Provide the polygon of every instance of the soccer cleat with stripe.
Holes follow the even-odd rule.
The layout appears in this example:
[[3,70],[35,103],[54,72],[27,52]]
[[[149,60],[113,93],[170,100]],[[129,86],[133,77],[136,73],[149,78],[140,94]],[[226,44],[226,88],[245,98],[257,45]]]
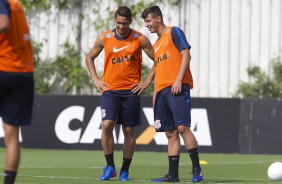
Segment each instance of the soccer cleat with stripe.
[[116,177],[116,171],[114,167],[110,166],[106,166],[105,168],[104,166],[103,173],[100,177],[100,180],[108,180],[113,177]]
[[178,177],[173,178],[173,177],[169,175],[165,175],[164,177],[156,179],[151,180],[151,182],[179,182],[180,181]]
[[193,176],[192,181],[194,183],[198,182],[203,181],[203,175],[200,169],[194,168],[192,174],[193,172]]
[[128,172],[124,170],[121,170],[120,173],[119,180],[124,181],[128,181],[129,180],[128,176]]

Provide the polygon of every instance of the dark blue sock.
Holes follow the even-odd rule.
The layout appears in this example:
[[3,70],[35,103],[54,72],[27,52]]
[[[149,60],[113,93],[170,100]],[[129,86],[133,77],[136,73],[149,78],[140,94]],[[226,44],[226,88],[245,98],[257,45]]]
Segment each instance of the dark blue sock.
[[16,171],[9,171],[5,170],[4,177],[4,184],[14,184],[17,173]]
[[180,155],[177,155],[173,156],[168,156],[169,160],[169,170],[168,174],[174,178],[178,178],[178,174],[179,162]]
[[193,149],[188,150],[189,155],[192,162],[192,170],[196,168],[200,170],[201,172],[201,168],[199,162],[198,150],[197,148],[193,148]]
[[114,162],[114,158],[113,153],[109,153],[111,154],[105,155],[105,156],[107,164],[107,166],[110,166],[115,167]]
[[129,169],[132,159],[123,158],[123,161],[121,169],[122,170],[127,171],[125,172],[129,173]]

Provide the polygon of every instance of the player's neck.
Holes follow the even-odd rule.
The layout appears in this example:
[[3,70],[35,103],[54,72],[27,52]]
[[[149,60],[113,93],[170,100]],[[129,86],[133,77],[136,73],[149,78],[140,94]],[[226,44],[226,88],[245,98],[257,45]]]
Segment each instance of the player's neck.
[[165,24],[161,24],[159,27],[157,34],[159,38],[161,37],[163,33],[166,29],[167,28]]

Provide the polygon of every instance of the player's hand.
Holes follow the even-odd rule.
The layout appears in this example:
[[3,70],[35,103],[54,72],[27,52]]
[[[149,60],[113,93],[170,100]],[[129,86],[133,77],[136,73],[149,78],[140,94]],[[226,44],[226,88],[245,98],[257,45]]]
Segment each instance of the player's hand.
[[101,93],[101,91],[106,91],[108,89],[109,85],[103,81],[99,79],[100,80],[95,79],[97,80],[93,79],[92,79],[95,85]]
[[146,82],[141,81],[140,82],[132,85],[131,87],[133,88],[132,91],[133,93],[137,93],[138,95],[142,94],[140,93],[149,86],[149,83],[145,81]]
[[173,95],[179,95],[181,93],[182,87],[182,82],[180,81],[175,81],[172,86],[171,89],[172,96]]

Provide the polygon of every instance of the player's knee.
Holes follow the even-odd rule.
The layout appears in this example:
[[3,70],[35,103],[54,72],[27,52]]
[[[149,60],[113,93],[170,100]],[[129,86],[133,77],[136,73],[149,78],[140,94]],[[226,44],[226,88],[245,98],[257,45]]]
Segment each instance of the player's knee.
[[135,140],[136,139],[135,134],[134,132],[124,132],[124,138],[130,140]]
[[13,126],[6,123],[5,124],[4,122],[3,127],[5,133],[5,137],[11,139],[18,139],[19,129],[19,127],[17,126]]
[[182,135],[189,134],[191,131],[189,127],[185,126],[178,126],[177,129],[179,134]]
[[165,132],[166,136],[169,140],[175,140],[179,139],[179,135],[177,130],[172,130],[174,131],[167,131]]
[[108,131],[113,131],[115,123],[114,125],[114,123],[105,121],[104,123],[103,121],[103,128],[102,126],[103,130]]

